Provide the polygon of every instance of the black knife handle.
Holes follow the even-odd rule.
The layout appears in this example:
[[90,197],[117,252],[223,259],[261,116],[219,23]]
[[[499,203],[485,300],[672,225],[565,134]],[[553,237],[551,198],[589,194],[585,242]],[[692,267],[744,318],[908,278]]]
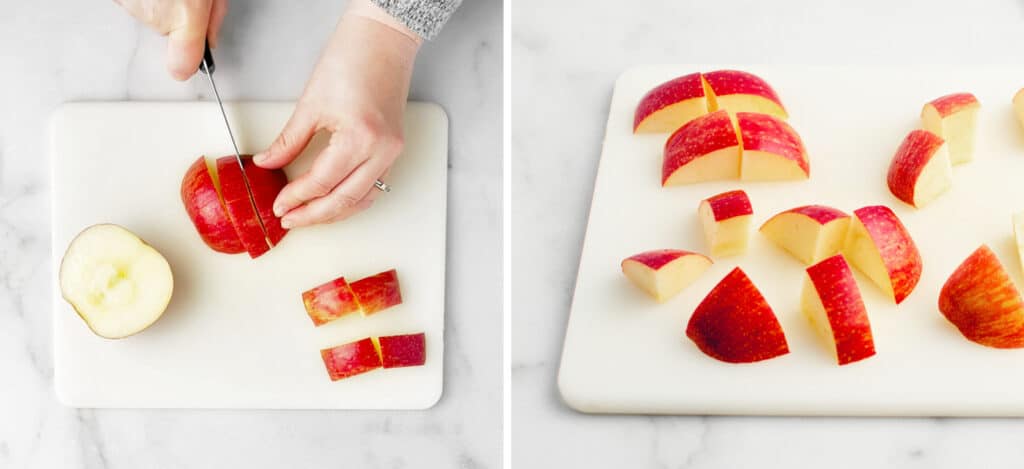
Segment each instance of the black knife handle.
[[202,61],[199,67],[199,71],[205,73],[213,73],[216,68],[211,51],[208,40],[207,40],[205,44],[204,52]]

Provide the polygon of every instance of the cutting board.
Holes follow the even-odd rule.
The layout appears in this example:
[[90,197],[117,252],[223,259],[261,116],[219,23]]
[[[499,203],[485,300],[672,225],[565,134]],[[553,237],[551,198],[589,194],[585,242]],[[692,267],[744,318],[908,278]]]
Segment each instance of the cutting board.
[[[1012,239],[1011,214],[1024,209],[1024,131],[1012,116],[1011,97],[1024,83],[1024,67],[933,67],[911,68],[682,65],[638,67],[625,72],[615,84],[562,357],[558,384],[565,402],[579,411],[603,413],[702,414],[1024,416],[1024,350],[996,350],[968,342],[937,310],[938,293],[947,276],[978,246],[988,242],[1021,286],[1021,270]],[[669,188],[659,187],[664,135],[632,135],[633,110],[643,94],[659,83],[682,74],[721,68],[739,68],[763,76],[778,92],[810,154],[811,180],[800,182],[716,182]],[[899,307],[892,304],[865,276],[857,275],[874,333],[877,356],[840,368],[799,309],[804,266],[767,241],[755,228],[779,211],[810,203],[831,205],[848,212],[866,205],[883,204],[892,207],[913,235],[923,257],[923,275],[916,290]],[[981,102],[976,161],[955,168],[953,189],[921,211],[895,200],[884,183],[889,161],[905,135],[918,126],[922,104],[945,93],[973,91]],[[624,279],[619,266],[623,258],[648,249],[677,248],[707,252],[696,211],[701,199],[731,189],[746,189],[754,208],[750,249],[744,256],[720,259],[698,281],[666,303],[659,305]],[[684,334],[691,313],[713,286],[735,267],[740,265],[768,300],[784,328],[792,353],[766,362],[738,365],[722,363],[703,355]]]
[[[51,131],[53,258],[55,272],[70,240],[86,226],[107,222],[123,225],[157,248],[169,260],[175,281],[173,297],[166,312],[150,329],[121,340],[104,340],[93,335],[60,296],[56,282],[53,296],[56,393],[63,404],[76,407],[335,409],[421,409],[431,407],[441,396],[443,375],[447,143],[447,116],[437,104],[410,103],[405,117],[406,148],[386,180],[394,190],[380,196],[372,208],[348,220],[330,225],[292,230],[277,247],[258,259],[214,252],[203,244],[186,214],[179,196],[181,177],[199,155],[223,156],[233,152],[216,103],[138,103],[78,103],[65,105],[53,115]],[[313,327],[301,300],[301,292],[341,275],[352,280],[393,268],[398,270],[404,303],[366,318],[354,313],[320,327]],[[372,336],[422,332],[426,332],[427,358],[425,366],[376,371],[331,383],[319,355],[320,349]],[[227,103],[228,116],[243,154],[261,151],[272,142],[293,110],[292,103]],[[304,172],[327,140],[319,134],[301,157],[286,169],[291,179]]]

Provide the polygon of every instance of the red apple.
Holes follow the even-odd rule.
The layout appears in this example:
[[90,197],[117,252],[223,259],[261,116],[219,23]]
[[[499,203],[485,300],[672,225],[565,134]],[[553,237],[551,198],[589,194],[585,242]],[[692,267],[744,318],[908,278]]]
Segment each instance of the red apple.
[[726,109],[734,113],[745,112],[752,112],[770,114],[784,119],[788,116],[778,96],[768,83],[756,75],[741,71],[733,70],[719,70],[704,74],[703,77],[710,90],[709,97],[711,111]]
[[704,87],[700,73],[694,73],[670,80],[652,89],[642,98],[635,111],[634,126],[634,133],[663,132],[672,132],[691,120],[708,112],[708,105]]
[[372,314],[376,312],[403,303],[396,269],[393,269],[359,280],[350,284],[352,290],[364,316]]
[[913,290],[920,279],[922,268],[922,260],[919,252],[908,231],[892,210],[884,206],[868,206],[854,211],[855,218],[851,223],[844,245],[843,254],[855,267],[866,275],[891,298],[899,305]]
[[740,254],[746,251],[749,234],[749,223],[753,212],[749,199],[744,191],[736,190],[716,195],[702,201],[699,207],[698,214],[702,223],[706,240],[710,247],[710,251],[713,256],[731,256]]
[[823,336],[834,345],[833,350],[840,366],[867,358],[875,354],[875,350],[869,318],[852,271],[841,254],[833,256],[806,269],[806,275],[802,293],[802,310]]
[[926,130],[914,130],[908,134],[894,156],[888,171],[887,183],[892,194],[902,201],[917,208],[921,208],[949,189],[952,183],[952,169],[945,141],[937,135]]
[[719,282],[698,306],[689,320],[686,334],[702,352],[713,358],[730,363],[745,363],[765,360],[789,353],[788,345],[783,331],[774,313],[761,294],[741,269],[737,267]]
[[659,302],[663,302],[672,297],[684,289],[700,276],[712,263],[711,259],[701,254],[682,250],[664,249],[640,253],[632,256],[622,261],[621,268],[626,277],[635,285],[643,290]]
[[949,145],[949,157],[952,164],[958,164],[971,161],[973,157],[975,137],[976,119],[980,104],[975,96],[969,93],[955,93],[940,97],[928,103],[923,107],[921,115],[923,128],[943,138]]
[[809,178],[809,163],[807,154],[801,139],[794,129],[783,120],[768,114],[741,112],[736,114],[737,124],[742,141],[742,152],[740,178],[744,180],[788,180]]
[[252,199],[242,178],[242,169],[235,161],[235,156],[218,158],[217,167],[221,188],[221,192],[228,214],[237,232],[242,243],[252,258],[256,258],[265,253],[272,247],[269,242],[262,227]]
[[377,340],[383,365],[383,368],[391,368],[415,366],[421,366],[425,364],[426,360],[425,337],[424,333],[413,334],[386,336],[379,337]]
[[350,286],[343,276],[302,293],[302,297],[305,308],[315,326],[318,326],[360,309],[359,305]]
[[1024,303],[1019,292],[996,256],[986,245],[982,245],[957,268],[942,287],[938,304],[940,312],[969,340],[989,347],[1000,348],[1024,348]]
[[361,340],[321,350],[321,355],[331,380],[335,381],[377,369],[382,367],[381,358],[375,345],[371,338],[366,338]]
[[234,226],[231,222],[219,193],[218,182],[214,179],[216,175],[211,169],[205,157],[200,156],[189,168],[182,182],[180,195],[188,215],[205,244],[215,251],[231,254],[244,252],[245,248],[240,241]]
[[[268,239],[272,247],[276,246],[287,233],[287,230],[282,227],[280,218],[273,213],[273,203],[277,196],[288,182],[287,176],[282,169],[265,169],[254,164],[247,154],[243,159],[244,168],[252,191],[252,198]],[[233,156],[227,157],[233,160]]]
[[690,121],[674,132],[667,141],[664,148],[662,179],[662,186],[673,186],[711,180],[736,179],[739,175],[740,145],[732,120],[725,110],[698,117]]
[[835,254],[841,250],[848,230],[850,219],[849,215],[837,209],[821,205],[808,205],[787,210],[772,217],[762,225],[759,231],[775,244],[788,252],[805,264],[812,264]]

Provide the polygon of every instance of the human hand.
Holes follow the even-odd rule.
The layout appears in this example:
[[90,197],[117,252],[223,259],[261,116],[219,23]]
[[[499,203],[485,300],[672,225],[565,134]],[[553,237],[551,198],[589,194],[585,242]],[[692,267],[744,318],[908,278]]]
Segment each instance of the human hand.
[[168,37],[167,66],[169,72],[176,79],[182,81],[191,77],[197,71],[202,60],[206,40],[209,40],[210,48],[216,47],[219,31],[228,8],[228,0],[113,0],[136,18],[159,33]]
[[414,60],[421,42],[418,36],[367,0],[353,0],[328,42],[290,118],[279,136],[266,151],[254,156],[254,163],[265,168],[280,168],[294,160],[305,148],[316,132],[325,130],[331,133],[329,143],[315,158],[310,170],[287,185],[279,194],[274,205],[274,213],[282,217],[282,227],[291,228],[342,220],[370,206],[379,192],[373,183],[385,175],[403,148],[402,118],[407,98]]

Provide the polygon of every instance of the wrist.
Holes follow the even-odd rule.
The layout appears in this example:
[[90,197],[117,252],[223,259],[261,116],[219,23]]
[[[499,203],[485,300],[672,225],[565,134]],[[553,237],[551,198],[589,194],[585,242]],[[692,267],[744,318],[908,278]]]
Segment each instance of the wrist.
[[414,44],[417,51],[423,40],[421,37],[410,29],[403,23],[369,0],[352,0],[348,5],[344,14],[345,16],[358,17],[367,19],[383,25],[406,38]]

